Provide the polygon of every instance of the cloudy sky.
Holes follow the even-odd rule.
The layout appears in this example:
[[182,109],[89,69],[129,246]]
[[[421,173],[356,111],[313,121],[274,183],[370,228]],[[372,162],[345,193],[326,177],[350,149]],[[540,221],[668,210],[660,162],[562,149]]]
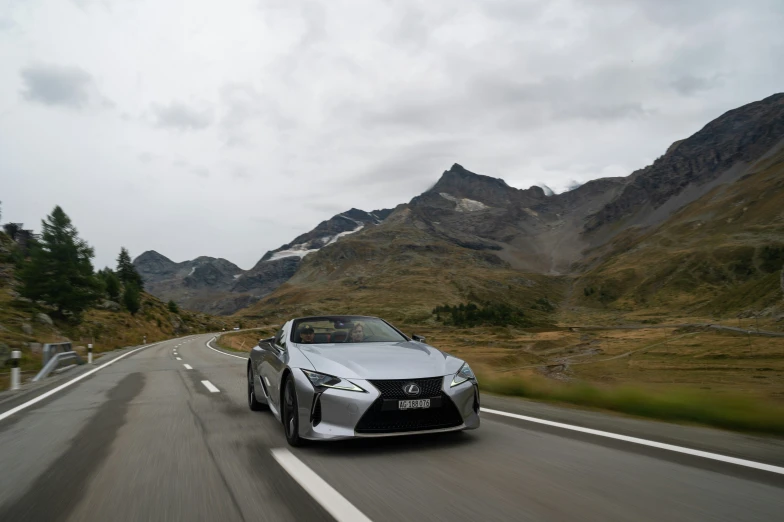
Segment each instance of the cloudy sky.
[[558,191],[596,177],[626,175],[661,155],[670,143],[691,134],[727,110],[784,90],[784,4],[779,0],[427,0],[228,0],[0,0],[0,196],[3,222],[13,220],[40,229],[40,219],[59,203],[96,251],[96,267],[112,264],[122,244],[135,255],[152,248],[178,262],[201,255],[226,258],[248,269],[265,253],[351,206],[368,210],[404,203],[428,188],[455,161],[475,172],[500,177],[518,188],[544,183]]

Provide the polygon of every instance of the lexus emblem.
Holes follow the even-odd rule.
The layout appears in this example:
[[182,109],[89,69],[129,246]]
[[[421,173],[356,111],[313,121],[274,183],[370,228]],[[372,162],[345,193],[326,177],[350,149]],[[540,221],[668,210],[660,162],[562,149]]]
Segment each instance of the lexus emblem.
[[406,395],[411,396],[418,396],[420,393],[420,389],[418,385],[414,383],[411,383],[404,385],[403,390]]

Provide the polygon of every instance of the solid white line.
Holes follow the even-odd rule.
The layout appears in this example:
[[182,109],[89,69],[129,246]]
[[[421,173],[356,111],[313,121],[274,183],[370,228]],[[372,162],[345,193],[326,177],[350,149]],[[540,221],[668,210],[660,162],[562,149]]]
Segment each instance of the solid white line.
[[283,448],[271,449],[272,455],[281,466],[331,515],[339,522],[370,522],[370,519],[361,512],[325,481],[287,449]]
[[784,467],[780,467],[703,451],[623,435],[546,420],[492,409],[481,408],[481,412],[504,416],[560,428],[614,439],[647,446],[724,462],[780,474],[784,474]]
[[193,368],[188,364],[183,364],[186,369],[188,370],[192,370]]
[[180,357],[176,357],[176,360],[181,361],[182,359]]
[[71,380],[22,404],[3,413],[0,413],[0,421],[1,421],[33,405],[58,392],[112,364],[141,350],[160,344],[160,342],[140,347],[121,355],[110,361]]
[[207,380],[203,380],[202,383],[210,392],[215,393],[219,392],[220,390],[216,387],[209,381]]
[[209,340],[206,344],[207,347],[223,355],[225,355],[245,360],[248,358],[231,354],[218,350],[213,347],[212,347],[210,343],[216,338],[214,336],[213,339]]

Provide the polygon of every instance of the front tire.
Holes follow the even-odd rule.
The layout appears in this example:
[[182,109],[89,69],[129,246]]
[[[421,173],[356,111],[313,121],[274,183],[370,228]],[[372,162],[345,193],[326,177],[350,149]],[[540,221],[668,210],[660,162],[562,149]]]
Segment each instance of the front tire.
[[293,377],[289,375],[286,380],[284,390],[284,396],[282,412],[282,418],[286,437],[288,444],[295,447],[304,445],[304,440],[299,435],[299,421],[298,402],[295,385]]
[[255,411],[261,411],[265,409],[265,405],[257,400],[256,397],[253,379],[253,373],[252,369],[250,365],[248,365],[248,387],[247,391],[248,405],[250,410]]

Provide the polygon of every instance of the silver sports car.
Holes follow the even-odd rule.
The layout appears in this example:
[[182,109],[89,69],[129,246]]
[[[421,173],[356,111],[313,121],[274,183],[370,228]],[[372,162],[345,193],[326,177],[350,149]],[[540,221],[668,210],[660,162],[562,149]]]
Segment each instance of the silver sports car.
[[251,410],[269,409],[282,422],[288,443],[296,446],[305,439],[328,440],[475,429],[479,427],[479,392],[475,376],[465,362],[428,345],[418,336],[408,337],[382,319],[362,316],[319,316],[290,320],[271,338],[262,340],[251,351],[247,366],[248,402]]

